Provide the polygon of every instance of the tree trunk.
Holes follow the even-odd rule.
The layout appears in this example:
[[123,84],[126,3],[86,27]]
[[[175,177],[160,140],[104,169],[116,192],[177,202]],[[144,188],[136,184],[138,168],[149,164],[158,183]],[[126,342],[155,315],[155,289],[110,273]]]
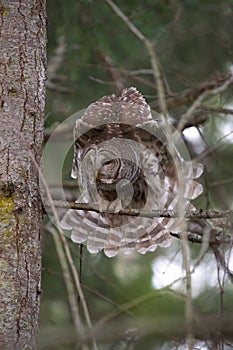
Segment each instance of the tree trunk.
[[45,99],[46,26],[45,0],[1,0],[0,5],[0,46],[1,50],[0,61],[0,199],[0,349],[37,349],[37,336],[40,294],[41,266],[41,241],[39,226],[42,214],[39,187],[38,171],[35,166],[34,159],[40,165],[42,152],[43,132],[43,118]]

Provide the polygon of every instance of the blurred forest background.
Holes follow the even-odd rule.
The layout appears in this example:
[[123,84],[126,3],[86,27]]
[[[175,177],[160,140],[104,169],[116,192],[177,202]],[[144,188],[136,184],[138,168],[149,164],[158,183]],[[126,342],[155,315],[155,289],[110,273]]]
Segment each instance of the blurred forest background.
[[[233,99],[232,95],[233,33],[233,0],[185,0],[181,1],[165,0],[119,0],[115,3],[128,18],[154,46],[163,74],[168,112],[174,125],[178,125],[181,116],[190,111],[189,125],[185,125],[182,135],[192,158],[199,159],[205,166],[205,172],[201,179],[205,193],[195,201],[196,208],[222,210],[233,209]],[[119,92],[122,87],[136,86],[154,110],[160,110],[150,59],[144,43],[135,36],[130,29],[105,1],[83,0],[47,0],[48,24],[48,73],[46,119],[46,141],[53,129],[71,115],[85,108],[92,102],[105,95]],[[82,263],[80,267],[80,247],[67,239],[78,273],[81,267],[81,284],[93,327],[97,327],[97,349],[127,349],[188,349],[185,339],[184,323],[185,307],[185,292],[182,265],[181,242],[174,237],[171,248],[166,249],[160,248],[144,256],[136,253],[128,256],[120,255],[109,260],[103,253],[91,256],[83,246],[82,253]],[[218,253],[204,244],[189,243],[191,257],[193,312],[198,321],[199,316],[206,318],[206,323],[196,321],[199,327],[199,333],[195,331],[194,349],[233,349],[233,329],[231,315],[233,311],[233,295],[232,284],[233,256],[231,252],[231,239],[220,245]],[[67,286],[64,282],[61,261],[54,239],[53,229],[47,217],[44,221],[43,251],[42,299],[40,325],[40,349],[84,349],[95,348],[90,339],[84,344],[77,343],[71,303],[67,295]],[[70,172],[72,159],[72,148],[67,155],[63,170],[64,185],[71,186]],[[232,221],[210,220],[225,235],[232,236]],[[50,160],[50,166],[55,168],[59,153],[57,148],[54,159]],[[85,313],[80,305],[81,323],[86,324]],[[211,332],[208,327],[210,318],[212,322]],[[79,302],[78,291],[74,297]],[[219,331],[219,320],[223,322]],[[69,137],[73,137],[71,128]]]

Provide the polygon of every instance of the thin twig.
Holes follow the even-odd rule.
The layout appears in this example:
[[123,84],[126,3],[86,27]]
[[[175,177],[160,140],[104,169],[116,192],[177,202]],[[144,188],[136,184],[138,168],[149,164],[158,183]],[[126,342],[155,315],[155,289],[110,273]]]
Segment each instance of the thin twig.
[[[192,294],[192,284],[190,266],[190,254],[188,242],[188,238],[186,234],[187,230],[187,221],[183,219],[180,225],[180,230],[182,234],[181,239],[182,256],[183,262],[183,267],[185,271],[185,292],[186,290],[185,297],[185,315],[186,335],[186,339],[188,350],[193,350],[193,317]],[[182,168],[178,173],[179,195],[178,206],[177,210],[180,217],[184,217],[184,199],[183,195],[185,191],[185,176]]]
[[113,320],[117,318],[121,315],[136,307],[140,306],[139,305],[148,301],[151,299],[159,297],[160,295],[164,295],[166,293],[177,295],[180,297],[184,297],[183,294],[170,289],[169,288],[177,282],[181,280],[182,280],[182,278],[178,278],[165,287],[160,289],[161,290],[154,290],[146,294],[140,296],[130,301],[125,303],[118,306],[118,310],[115,310],[110,312],[103,317],[95,326],[96,330],[98,330],[105,326]]
[[46,231],[47,231],[52,234],[53,239],[56,247],[56,249],[61,266],[64,280],[67,290],[68,299],[70,308],[70,311],[72,315],[76,330],[80,330],[79,331],[80,338],[82,338],[84,334],[84,331],[82,323],[79,315],[79,311],[77,303],[76,294],[70,272],[66,257],[64,253],[62,242],[59,235],[58,234],[57,230],[50,224],[45,226]]
[[[192,350],[193,348],[193,316],[192,295],[192,283],[190,267],[190,255],[187,236],[183,233],[181,243],[182,241],[182,249],[183,267],[184,265],[186,279],[185,280],[185,291],[186,289],[185,298],[185,310],[186,330],[186,338],[188,349],[188,350]],[[185,229],[183,226],[183,230]]]
[[216,107],[205,105],[201,105],[200,107],[200,111],[216,113],[225,114],[233,115],[233,109],[231,109],[223,107]]
[[156,88],[155,87],[154,82],[146,79],[138,75],[124,69],[120,69],[120,73],[124,76],[128,77],[135,81],[137,83],[143,84],[144,85],[152,89]]
[[232,131],[230,131],[230,132],[218,139],[217,143],[213,146],[211,148],[208,144],[208,148],[201,153],[195,158],[195,162],[201,162],[208,157],[209,157],[216,154],[216,151],[220,149],[227,144],[228,144],[227,138],[228,136],[232,136]]
[[219,249],[215,244],[211,244],[211,247],[213,251],[216,258],[217,263],[220,265],[227,274],[231,282],[233,283],[233,273],[229,268],[224,256]]
[[[77,290],[78,294],[80,298],[84,313],[86,320],[88,328],[89,326],[90,332],[92,337],[93,347],[94,350],[98,350],[97,344],[96,341],[90,316],[89,312],[84,295],[82,289],[79,279],[78,273],[73,260],[71,253],[64,234],[60,227],[60,223],[58,215],[55,204],[54,203],[49,189],[46,181],[42,173],[40,168],[37,163],[32,153],[29,151],[30,156],[39,174],[41,181],[43,185],[48,199],[47,202],[52,210],[52,211],[58,231],[61,240],[63,244],[66,255],[67,260],[69,263]],[[81,330],[77,329],[77,333],[81,336],[80,331]]]
[[[136,27],[129,19],[112,0],[105,0],[114,11],[123,21],[137,38],[143,42],[147,50],[150,59],[157,91],[159,103],[160,110],[167,121],[168,112],[167,109],[164,84],[165,79],[163,78],[158,57],[154,49],[154,44],[147,39]],[[186,300],[186,310],[187,332],[187,341],[189,350],[192,350],[192,318],[193,320],[191,297],[191,277],[189,264],[188,257],[188,250],[187,239],[183,238],[182,239],[183,260],[185,265],[186,277],[186,289],[187,293]],[[166,129],[167,139],[171,140],[172,133],[170,125],[167,122]],[[169,141],[168,148],[171,155],[173,157],[174,150],[172,145]],[[180,188],[182,188],[183,180],[183,176],[180,172],[178,181],[180,185]],[[183,215],[183,210],[181,202],[180,207],[178,211],[178,215]],[[184,227],[184,224],[180,225]]]
[[233,183],[233,178],[227,178],[229,179],[217,180],[219,181],[214,181],[208,184],[208,186],[209,188],[214,187],[220,186],[231,183],[232,181]]
[[124,86],[121,77],[120,70],[117,69],[114,65],[111,57],[107,55],[106,56],[103,52],[99,52],[100,56],[103,62],[103,65],[106,71],[110,76],[111,77],[115,87],[116,87],[117,92],[119,93],[123,90]]

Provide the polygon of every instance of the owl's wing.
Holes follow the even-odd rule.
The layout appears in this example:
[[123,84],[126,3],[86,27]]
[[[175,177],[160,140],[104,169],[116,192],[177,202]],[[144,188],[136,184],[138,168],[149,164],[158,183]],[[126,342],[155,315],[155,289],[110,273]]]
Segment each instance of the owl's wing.
[[[184,211],[191,208],[190,200],[196,198],[202,191],[202,186],[194,180],[202,174],[203,168],[200,164],[194,165],[190,162],[184,161],[175,148],[171,155],[169,151],[169,145],[162,120],[159,116],[152,120],[150,109],[140,93],[134,87],[123,91],[121,98],[117,99],[114,95],[105,97],[88,107],[82,118],[76,121],[74,157],[72,173],[72,177],[77,178],[79,173],[80,162],[84,152],[93,147],[103,138],[122,137],[133,140],[149,149],[140,157],[142,170],[150,175],[147,182],[149,198],[144,209],[148,210],[159,209],[176,209],[181,198]],[[155,250],[157,246],[168,246],[171,241],[170,232],[178,232],[183,219],[159,218],[152,219],[139,216],[135,217],[97,213],[89,211],[75,210],[70,209],[66,214],[61,223],[62,228],[72,231],[71,238],[74,242],[81,243],[86,242],[88,251],[95,253],[103,249],[108,257],[114,256],[120,251],[128,254],[134,250],[144,253]],[[85,196],[76,201],[88,203],[92,201],[87,190]],[[182,194],[180,194],[178,175],[181,171],[182,187]]]
[[[95,212],[71,209],[66,213],[60,225],[65,229],[72,230],[71,238],[74,242],[79,243],[86,242],[88,250],[92,253],[97,253],[103,249],[106,255],[110,257],[115,256],[119,251],[128,254],[135,250],[143,254],[149,251],[154,251],[157,246],[168,246],[172,240],[170,232],[179,232],[182,219],[160,218],[151,219],[143,217],[135,217],[97,213]],[[176,174],[170,159],[166,166],[173,169],[165,169],[165,174],[160,174],[162,178],[159,177],[159,172],[155,160],[150,158],[150,154],[155,154],[157,158],[163,161],[163,157],[167,158],[168,154],[159,156],[159,152],[161,152],[161,135],[159,142],[156,144],[156,138],[147,131],[143,132],[134,128],[134,135],[135,139],[141,137],[145,143],[151,146],[150,152],[145,152],[142,161],[143,170],[149,174],[150,178],[148,182],[150,194],[150,199],[144,209],[150,210],[154,209],[167,210],[174,209],[177,207],[179,199],[178,192],[178,187],[175,183],[176,179]],[[202,191],[202,186],[194,180],[201,175],[203,170],[202,166],[198,164],[194,165],[190,162],[184,162],[177,154],[178,170],[182,170],[182,175],[184,179],[183,209],[187,210],[191,208],[190,200],[196,198]],[[87,192],[85,196],[78,199],[77,202],[91,202]],[[167,153],[164,137],[163,142],[164,152]],[[153,122],[152,127],[157,126]]]
[[[168,137],[175,138],[178,136],[171,131],[170,137],[166,133],[166,124],[163,117],[157,114],[156,115],[156,120],[151,120],[145,123],[129,127],[126,133],[126,136],[144,145],[150,152],[144,152],[141,161],[144,171],[149,168],[149,173],[155,176],[158,172],[155,159],[157,159],[162,167],[163,175],[166,176],[167,184],[166,189],[171,195],[178,194],[178,190],[177,183],[182,189],[182,197],[188,200],[192,200],[198,197],[203,191],[203,186],[195,180],[202,175],[204,168],[201,163],[195,163],[191,161],[185,161],[181,156],[173,141],[168,141]],[[169,209],[176,209],[171,204]],[[156,157],[151,159],[150,154],[154,155]],[[172,147],[172,151],[169,151],[169,147]],[[178,181],[182,181],[181,185]],[[180,138],[178,140],[180,143]]]
[[121,137],[123,131],[121,125],[135,125],[140,123],[144,123],[152,119],[150,107],[146,102],[142,94],[134,87],[123,89],[121,96],[118,97],[114,94],[102,97],[102,98],[95,102],[90,104],[81,118],[77,120],[74,130],[74,155],[73,159],[72,172],[71,176],[74,178],[78,178],[79,164],[83,150],[90,142],[93,144],[101,141],[102,134],[108,135],[110,137],[117,135]]

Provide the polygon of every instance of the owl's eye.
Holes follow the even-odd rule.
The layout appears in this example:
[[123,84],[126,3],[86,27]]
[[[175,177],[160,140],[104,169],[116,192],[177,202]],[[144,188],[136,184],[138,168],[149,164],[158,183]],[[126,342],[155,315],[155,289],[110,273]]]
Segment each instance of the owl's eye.
[[106,159],[105,161],[104,159],[102,166],[101,165],[102,172],[107,174],[108,172],[111,177],[111,172],[115,170],[117,167],[117,163],[115,159]]
[[104,166],[109,165],[115,161],[113,160],[107,160],[103,162],[102,166]]
[[97,170],[95,175],[97,179],[98,179],[101,181],[113,181],[112,179],[116,177],[118,171],[119,165],[119,160],[115,158],[112,159],[106,158],[102,161],[101,167]]

